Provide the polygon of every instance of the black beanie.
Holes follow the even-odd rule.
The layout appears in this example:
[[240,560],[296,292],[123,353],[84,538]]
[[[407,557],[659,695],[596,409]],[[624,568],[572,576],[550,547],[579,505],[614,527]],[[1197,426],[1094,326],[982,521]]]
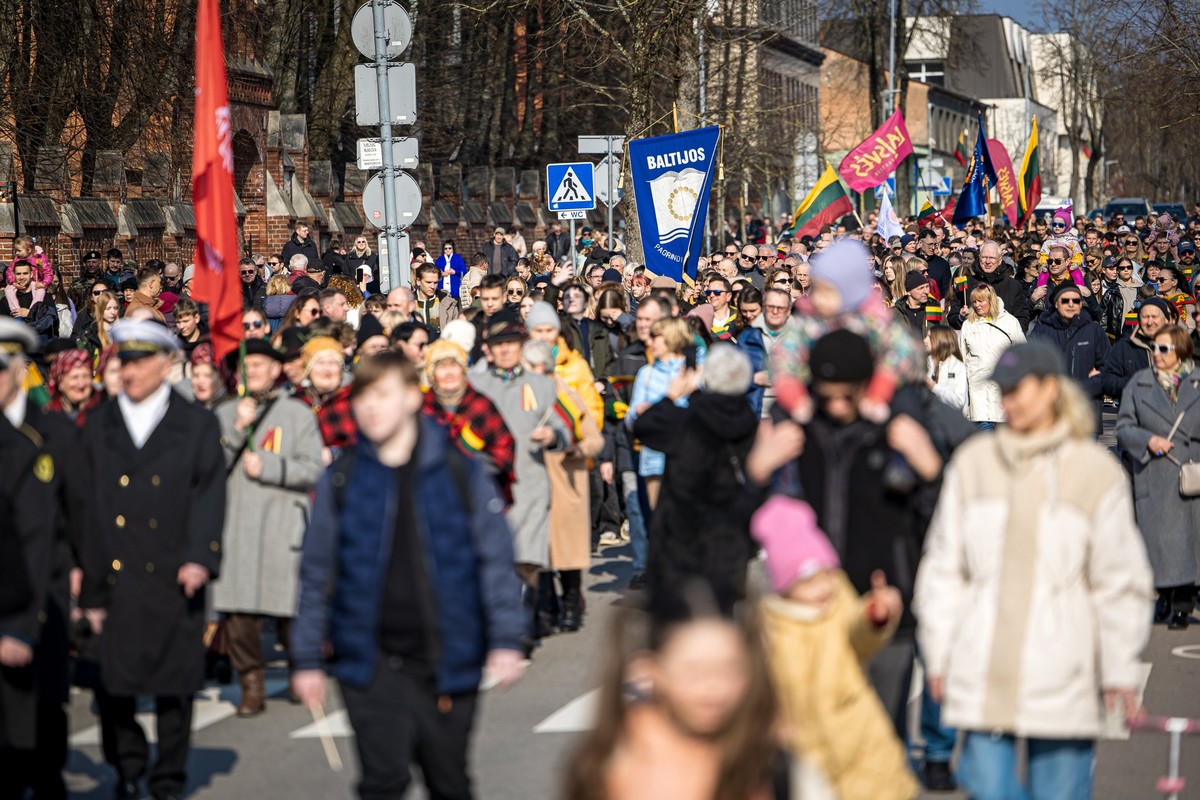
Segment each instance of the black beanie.
[[811,349],[809,360],[812,381],[821,381],[843,383],[860,383],[870,379],[874,370],[873,358],[867,341],[862,337],[847,330],[842,329],[830,332],[818,340]]

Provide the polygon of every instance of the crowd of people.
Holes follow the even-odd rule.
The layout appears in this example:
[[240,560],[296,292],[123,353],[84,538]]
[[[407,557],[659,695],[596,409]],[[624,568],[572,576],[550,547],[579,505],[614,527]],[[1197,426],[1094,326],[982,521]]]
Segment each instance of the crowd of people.
[[[812,237],[773,236],[773,226],[746,224],[700,260],[694,280],[655,275],[588,227],[572,243],[557,223],[536,242],[499,227],[476,253],[418,245],[402,286],[387,289],[366,235],[321,254],[308,227],[300,224],[277,254],[242,259],[243,355],[215,357],[205,306],[190,297],[195,268],[90,251],[70,283],[30,238],[18,239],[0,306],[0,512],[17,522],[0,537],[0,797],[64,798],[68,683],[92,689],[118,798],[184,796],[193,694],[227,666],[240,684],[239,717],[266,712],[264,622],[286,652],[292,701],[322,708],[328,672],[337,678],[356,739],[363,799],[402,797],[415,763],[432,798],[472,797],[467,750],[481,682],[514,683],[547,637],[578,632],[589,616],[585,571],[604,552],[630,554],[633,606],[617,615],[595,719],[569,764],[563,791],[570,798],[678,797],[697,800],[781,797],[904,798],[961,785],[975,798],[1036,797],[1087,798],[1104,705],[1135,715],[1138,660],[1153,621],[1184,630],[1196,603],[1200,479],[1187,468],[1200,457],[1200,375],[1195,373],[1195,245],[1200,236],[1200,205],[1193,219],[1081,219],[1065,209],[1020,228],[916,224],[888,242],[850,217]],[[134,711],[140,695],[155,697],[159,745],[154,763]],[[919,737],[906,723],[912,675],[925,674]],[[1117,460],[1095,441],[1105,412],[1116,412]]]

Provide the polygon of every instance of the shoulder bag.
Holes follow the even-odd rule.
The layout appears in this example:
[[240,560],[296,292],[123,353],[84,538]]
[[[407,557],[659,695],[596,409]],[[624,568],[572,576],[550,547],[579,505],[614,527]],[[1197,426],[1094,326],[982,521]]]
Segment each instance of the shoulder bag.
[[[1200,464],[1190,460],[1186,463],[1182,463],[1172,455],[1168,453],[1165,457],[1180,468],[1179,488],[1180,494],[1185,497],[1193,497],[1200,496]],[[1171,440],[1181,424],[1185,411],[1180,413],[1166,438]]]

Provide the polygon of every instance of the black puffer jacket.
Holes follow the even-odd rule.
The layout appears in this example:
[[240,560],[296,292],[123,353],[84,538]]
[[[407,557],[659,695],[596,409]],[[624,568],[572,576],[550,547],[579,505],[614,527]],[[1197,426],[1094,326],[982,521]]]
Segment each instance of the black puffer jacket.
[[1101,369],[1101,378],[1103,394],[1119,401],[1127,384],[1136,372],[1152,366],[1151,341],[1138,327],[1134,329],[1129,337],[1119,339],[1112,345]]
[[1053,345],[1063,353],[1068,367],[1068,374],[1075,378],[1088,396],[1099,400],[1103,395],[1101,374],[1091,375],[1092,370],[1100,371],[1103,367],[1110,349],[1109,339],[1103,329],[1084,308],[1075,318],[1067,320],[1054,310],[1043,312],[1028,335],[1029,340],[1040,339]]

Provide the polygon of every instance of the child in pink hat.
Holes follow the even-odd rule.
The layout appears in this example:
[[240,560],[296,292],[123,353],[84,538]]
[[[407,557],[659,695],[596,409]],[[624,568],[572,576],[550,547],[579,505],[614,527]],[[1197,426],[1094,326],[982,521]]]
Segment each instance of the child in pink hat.
[[784,715],[785,738],[804,764],[822,771],[840,800],[912,800],[919,790],[891,722],[865,672],[866,661],[890,640],[903,610],[899,591],[888,585],[882,571],[872,576],[873,589],[860,599],[842,570],[836,551],[816,523],[815,511],[804,502],[778,495],[767,501],[752,518],[751,533],[766,551],[766,566],[775,593],[765,598],[762,607],[769,662]]
[[1072,233],[1072,207],[1065,206],[1056,210],[1051,221],[1050,231],[1039,251],[1039,262],[1043,268],[1037,279],[1037,287],[1046,287],[1049,277],[1045,268],[1052,247],[1063,247],[1068,254],[1071,280],[1077,285],[1086,286],[1085,278],[1081,268],[1083,263],[1083,255],[1078,236]]

